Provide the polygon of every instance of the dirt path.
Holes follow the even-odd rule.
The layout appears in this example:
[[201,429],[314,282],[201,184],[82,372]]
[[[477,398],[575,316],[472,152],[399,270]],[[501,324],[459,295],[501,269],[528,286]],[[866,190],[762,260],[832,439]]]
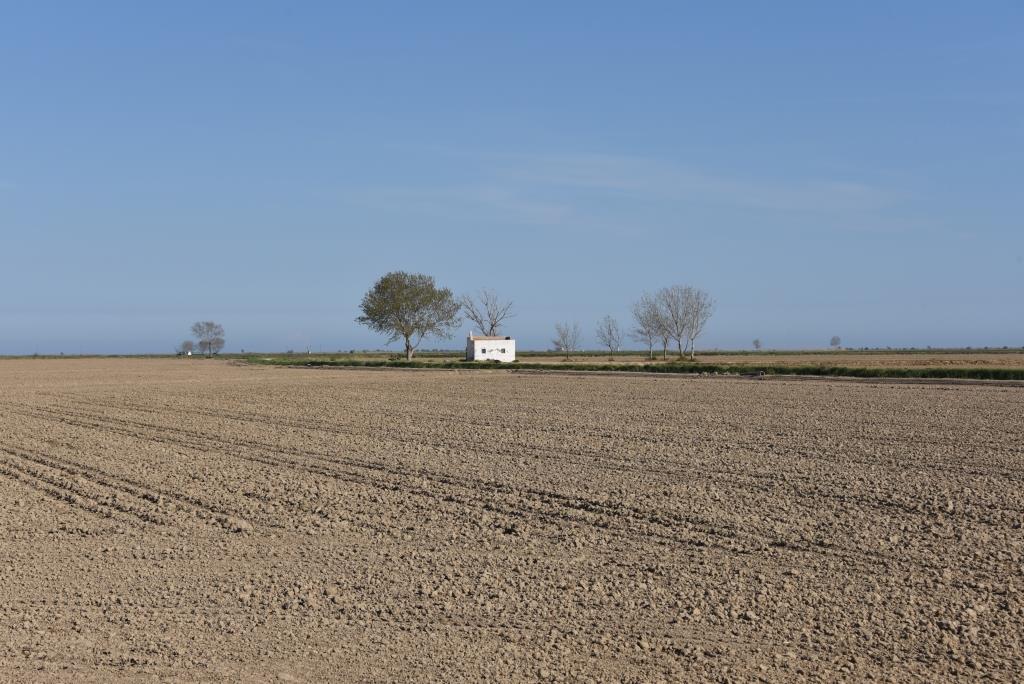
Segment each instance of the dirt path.
[[998,386],[674,379],[491,373],[319,372],[194,360],[0,361],[0,679],[107,681],[115,677],[254,681],[557,679],[606,681],[821,680],[939,681],[958,678],[1015,681],[1024,660],[1024,389]]

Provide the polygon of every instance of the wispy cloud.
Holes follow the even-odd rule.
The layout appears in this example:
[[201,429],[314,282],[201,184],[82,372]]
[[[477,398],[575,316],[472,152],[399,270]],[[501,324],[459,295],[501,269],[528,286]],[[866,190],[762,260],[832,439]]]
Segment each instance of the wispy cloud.
[[645,158],[601,155],[571,156],[510,156],[497,160],[497,166],[508,179],[522,184],[555,186],[611,192],[640,199],[656,199],[668,201],[692,201],[771,210],[792,211],[836,212],[879,208],[892,199],[889,193],[862,182],[832,179],[790,180],[771,180],[728,177],[667,162]]
[[431,151],[434,158],[450,157],[451,164],[438,163],[438,179],[424,179],[423,185],[379,186],[346,189],[341,196],[345,202],[383,212],[410,213],[446,219],[587,229],[614,228],[639,216],[670,215],[674,208],[697,205],[711,211],[739,209],[805,215],[809,220],[843,229],[855,223],[870,225],[900,198],[897,192],[862,181],[836,178],[812,178],[806,179],[734,177],[663,160],[641,157],[591,154],[587,155],[472,154],[461,151]]
[[512,223],[539,225],[563,224],[574,216],[574,209],[567,203],[552,202],[530,197],[514,187],[490,184],[459,184],[439,187],[379,187],[352,189],[344,192],[342,196],[345,201],[383,211],[395,210],[404,213],[414,213],[442,218],[454,217],[471,220],[486,216],[492,219],[502,219]]

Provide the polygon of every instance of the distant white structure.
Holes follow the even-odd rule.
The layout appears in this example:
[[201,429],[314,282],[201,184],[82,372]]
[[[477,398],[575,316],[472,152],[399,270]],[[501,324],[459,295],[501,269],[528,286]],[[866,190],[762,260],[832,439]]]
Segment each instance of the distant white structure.
[[511,362],[515,361],[515,340],[508,336],[475,336],[471,333],[467,338],[466,355],[466,361],[488,361]]

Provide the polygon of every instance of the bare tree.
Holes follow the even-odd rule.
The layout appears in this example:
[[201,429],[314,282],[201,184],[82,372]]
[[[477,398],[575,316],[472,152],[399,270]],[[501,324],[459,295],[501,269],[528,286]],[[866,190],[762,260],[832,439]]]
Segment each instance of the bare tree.
[[760,339],[756,337],[753,341],[753,346],[754,350],[759,351],[760,351],[762,347],[762,343]]
[[194,344],[192,340],[186,340],[181,343],[176,351],[180,355],[189,355],[195,348]]
[[661,322],[663,327],[662,334],[667,346],[667,341],[671,340],[676,342],[680,358],[684,357],[684,345],[688,340],[688,329],[689,317],[687,307],[687,288],[679,285],[663,288],[656,295]]
[[207,356],[211,356],[220,352],[225,343],[224,338],[224,328],[220,325],[212,321],[201,321],[195,323],[191,329],[194,336],[197,339],[199,351]]
[[406,358],[411,360],[417,347],[428,334],[444,338],[451,337],[452,329],[460,323],[460,306],[449,289],[436,287],[433,277],[422,274],[414,274],[398,271],[383,275],[364,296],[361,305],[362,315],[355,320],[378,332],[390,334],[389,343],[403,338]]
[[695,350],[695,341],[702,333],[707,322],[713,314],[715,306],[714,300],[707,291],[687,286],[684,290],[684,308],[686,321],[684,329],[690,348],[690,360],[694,360]]
[[556,333],[556,338],[552,341],[556,351],[564,352],[566,360],[569,359],[572,352],[578,351],[581,334],[580,324],[576,323],[571,324],[567,323],[557,323],[555,327]]
[[635,326],[630,335],[636,340],[645,344],[648,348],[650,359],[654,358],[653,352],[655,341],[660,340],[664,341],[663,352],[667,354],[667,339],[662,336],[663,328],[660,311],[656,298],[645,292],[633,306],[632,310]]
[[830,340],[830,346],[834,349],[838,349],[841,345],[841,340],[839,336],[832,336]]
[[475,297],[468,295],[463,295],[459,301],[466,318],[477,326],[482,335],[493,336],[498,335],[501,327],[505,320],[515,315],[512,310],[513,301],[502,302],[493,290],[483,289]]
[[606,315],[598,324],[596,331],[596,337],[601,344],[609,349],[609,359],[613,358],[615,353],[621,349],[622,343],[622,331],[617,321],[611,315]]

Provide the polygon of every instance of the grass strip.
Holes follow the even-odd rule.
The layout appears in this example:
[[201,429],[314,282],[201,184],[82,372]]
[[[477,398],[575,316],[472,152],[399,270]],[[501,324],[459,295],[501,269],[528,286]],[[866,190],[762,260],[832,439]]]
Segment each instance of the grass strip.
[[489,362],[349,359],[300,359],[284,357],[254,357],[246,357],[249,363],[266,365],[312,367],[420,368],[425,369],[505,370],[634,372],[684,374],[755,375],[790,375],[867,378],[923,378],[948,379],[1024,380],[1024,368],[873,368],[815,365],[788,366],[693,363],[620,364],[576,363],[528,363],[501,364]]

